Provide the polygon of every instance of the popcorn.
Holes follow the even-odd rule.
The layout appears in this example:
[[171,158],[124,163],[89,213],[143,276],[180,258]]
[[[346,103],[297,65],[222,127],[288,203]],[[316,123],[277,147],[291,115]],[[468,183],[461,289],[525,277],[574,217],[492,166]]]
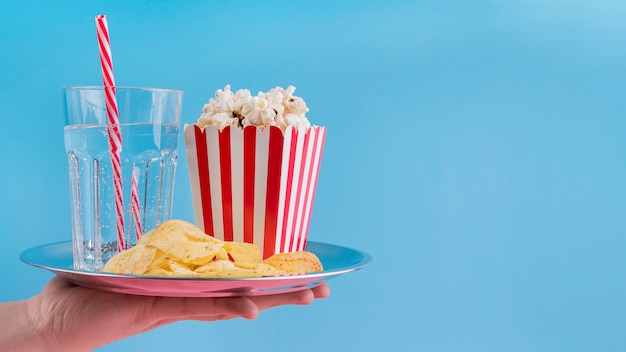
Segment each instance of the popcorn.
[[296,89],[293,85],[285,89],[279,87],[273,88],[266,93],[260,92],[255,96],[251,95],[249,90],[241,89],[234,93],[230,90],[230,85],[226,85],[224,90],[218,89],[215,94],[203,108],[203,112],[198,120],[197,125],[201,128],[211,125],[221,129],[227,126],[236,126],[240,128],[247,126],[255,126],[262,130],[269,126],[277,126],[284,132],[289,125],[299,129],[306,129],[311,126],[305,114],[309,111],[303,99],[293,95]]
[[278,87],[253,95],[246,88],[233,92],[227,84],[223,90],[219,89],[203,108],[202,113],[196,124],[185,124],[184,134],[192,197],[196,225],[205,232],[223,241],[235,241],[255,244],[260,250],[263,258],[269,258],[275,254],[302,251],[306,246],[326,133],[326,127],[311,126],[305,114],[309,111],[303,99],[294,95],[296,88],[291,85],[285,89]]

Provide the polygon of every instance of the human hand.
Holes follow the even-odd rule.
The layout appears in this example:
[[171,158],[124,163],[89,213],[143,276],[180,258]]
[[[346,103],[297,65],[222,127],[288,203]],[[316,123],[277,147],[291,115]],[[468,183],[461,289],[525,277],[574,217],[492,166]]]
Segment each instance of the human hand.
[[212,321],[225,320],[240,317],[247,319],[255,319],[261,311],[283,305],[308,305],[316,298],[327,298],[331,291],[325,282],[317,287],[296,292],[262,296],[210,298],[185,298],[140,296],[107,292],[76,286],[56,276],[48,283],[40,294],[24,302],[31,330],[36,334],[35,341],[28,341],[35,350],[45,350],[50,351],[56,348],[60,351],[86,351],[171,323],[184,320]]

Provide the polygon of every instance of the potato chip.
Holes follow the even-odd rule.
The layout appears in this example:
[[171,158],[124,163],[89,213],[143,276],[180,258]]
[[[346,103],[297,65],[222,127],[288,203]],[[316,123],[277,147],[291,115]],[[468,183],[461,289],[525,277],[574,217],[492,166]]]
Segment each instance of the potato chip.
[[222,260],[230,260],[228,253],[225,248],[221,248],[221,249],[217,251],[213,259],[213,261]]
[[167,254],[159,250],[158,250],[157,254],[154,259],[151,265],[151,268],[161,268],[165,270],[170,270],[169,266],[169,262],[171,259]]
[[285,272],[277,268],[265,263],[241,262],[235,262],[234,264],[240,269],[247,270],[251,270],[259,276],[277,276],[286,274]]
[[123,274],[135,274],[140,275],[146,273],[149,269],[157,253],[157,247],[150,245],[139,244],[131,248],[121,252],[112,257],[105,265],[102,271],[107,272]]
[[152,230],[145,233],[143,233],[137,242],[137,244],[148,244],[149,240],[151,236],[154,232],[154,230]]
[[163,268],[159,267],[152,267],[143,275],[152,276],[177,276],[177,274]]
[[240,242],[224,242],[224,248],[231,257],[233,261],[238,262],[259,262],[261,259],[261,253],[259,247],[253,244]]
[[282,274],[278,269],[263,263],[255,263],[231,262],[227,260],[219,260],[194,269],[195,271],[201,277],[224,278],[248,278],[268,276],[274,276]]
[[199,229],[188,223],[178,220],[171,220],[163,223],[158,227],[154,231],[146,242],[156,247],[161,251],[176,259],[185,263],[200,265],[207,263],[212,260],[215,255],[223,246],[223,242],[215,239],[205,234],[201,236],[198,233]]
[[202,230],[190,223],[180,220],[168,220],[155,229],[144,234],[138,241],[136,246],[117,254],[107,262],[103,271],[124,274],[159,276],[219,278],[247,278],[293,274],[301,274],[323,270],[323,266],[315,254],[304,251],[288,253],[279,253],[261,262],[261,253],[259,247],[253,244],[237,242],[224,242],[206,234]]
[[196,273],[190,268],[190,266],[184,264],[170,259],[169,261],[169,265],[170,271],[178,276],[195,276]]
[[196,267],[194,271],[197,273],[202,273],[206,274],[211,273],[215,273],[226,270],[231,270],[237,268],[231,261],[227,260],[217,260],[201,266]]
[[178,233],[188,237],[191,241],[204,241],[216,243],[221,243],[223,242],[213,237],[206,234],[201,229],[190,223],[182,220],[168,220],[160,224],[153,232],[161,234],[170,235],[173,233]]
[[275,254],[264,260],[263,263],[268,264],[288,274],[303,274],[313,272],[323,271],[323,266],[318,257],[313,253],[305,251],[295,251],[297,252],[281,253]]

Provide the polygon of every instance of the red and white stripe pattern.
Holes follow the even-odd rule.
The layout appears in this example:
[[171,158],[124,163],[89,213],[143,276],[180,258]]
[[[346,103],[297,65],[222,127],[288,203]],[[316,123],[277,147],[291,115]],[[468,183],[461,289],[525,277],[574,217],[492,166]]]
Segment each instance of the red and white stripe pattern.
[[135,231],[135,239],[137,240],[141,237],[143,232],[141,218],[141,211],[139,195],[138,178],[137,180],[139,171],[138,167],[133,167],[133,170],[131,184],[130,200],[131,208],[131,216],[133,217],[134,221],[133,220]]
[[260,247],[264,258],[280,252],[288,252],[305,249],[323,150],[326,131],[325,127],[311,127],[303,132],[289,126],[284,133],[278,127],[272,126],[262,131],[252,125],[243,129],[228,126],[221,131],[211,125],[201,129],[195,125],[186,125],[184,130],[196,224],[207,233],[223,240],[253,243]]
[[97,34],[102,72],[104,93],[108,120],[108,135],[111,153],[114,187],[115,191],[116,225],[118,237],[118,251],[125,249],[124,230],[124,216],[123,193],[121,165],[120,154],[122,147],[121,135],[119,125],[119,120],[112,61],[107,20],[105,15],[97,15],[96,22]]

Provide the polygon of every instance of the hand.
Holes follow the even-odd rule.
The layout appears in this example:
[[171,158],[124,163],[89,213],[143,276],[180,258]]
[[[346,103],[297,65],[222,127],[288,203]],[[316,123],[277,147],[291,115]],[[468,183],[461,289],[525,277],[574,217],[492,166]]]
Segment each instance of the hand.
[[[76,286],[56,276],[46,285],[41,294],[25,301],[6,303],[25,304],[18,314],[26,314],[31,333],[35,333],[34,337],[19,339],[13,341],[26,340],[35,350],[56,348],[63,351],[82,351],[91,350],[118,340],[156,328],[173,322],[185,320],[212,321],[225,320],[240,317],[247,319],[255,319],[261,311],[283,305],[308,305],[316,298],[327,298],[330,293],[329,287],[324,283],[317,287],[296,292],[263,296],[211,298],[190,298],[156,297],[130,295],[107,292]],[[10,320],[20,318],[0,314],[4,321],[0,325],[13,324],[13,329],[7,327],[4,332],[0,332],[0,347],[11,345],[2,343],[10,340],[11,336],[1,336],[21,329]],[[10,307],[0,306],[0,313],[5,313]]]

